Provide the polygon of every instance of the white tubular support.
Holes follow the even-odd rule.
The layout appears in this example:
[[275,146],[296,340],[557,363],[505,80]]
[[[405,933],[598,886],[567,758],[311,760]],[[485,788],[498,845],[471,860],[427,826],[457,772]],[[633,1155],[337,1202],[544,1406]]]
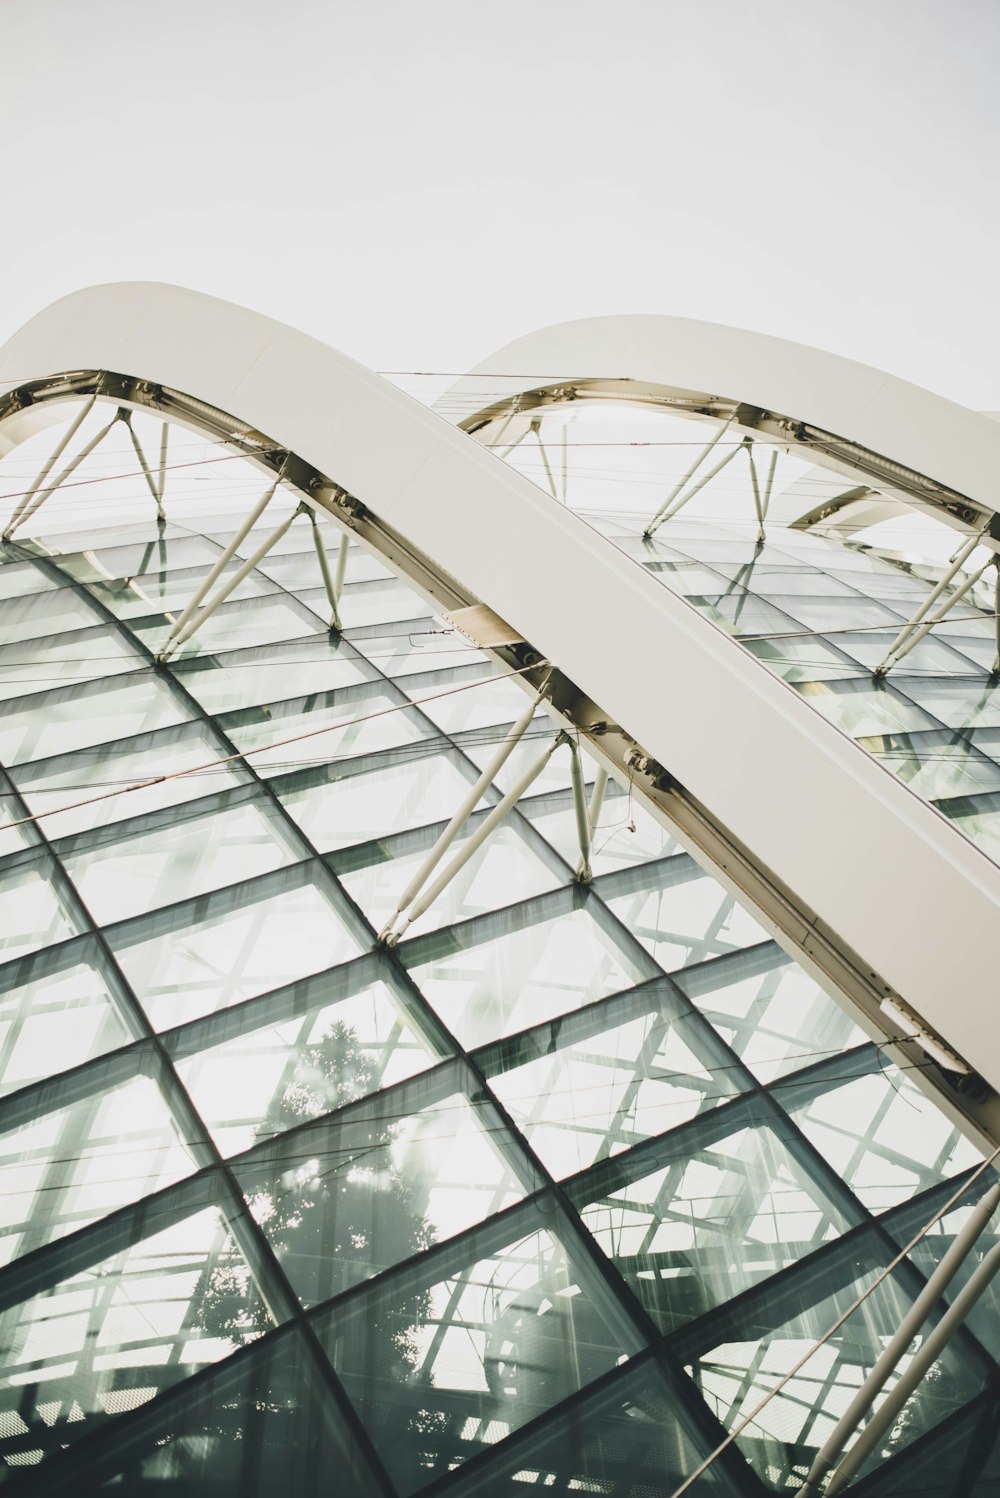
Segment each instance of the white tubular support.
[[778,456],[778,452],[776,448],[771,452],[762,505],[763,520],[766,520],[774,481]]
[[166,518],[164,513],[160,494],[149,467],[143,448],[133,428],[131,420],[131,413],[127,413],[123,419],[128,431],[135,452],[150,492],[156,506],[157,516],[157,522],[162,525]]
[[751,482],[755,508],[758,524],[758,534],[757,539],[759,545],[765,541],[764,518],[764,513],[752,445],[748,444],[746,448],[749,463]]
[[681,493],[707,457],[726,432],[731,424],[731,417],[716,433],[710,441],[701,451],[657,511],[643,533],[645,537],[651,536],[667,514],[673,502]]
[[348,535],[345,531],[341,537],[335,578],[331,573],[325,547],[315,512],[310,510],[313,539],[319,565],[331,613],[330,629],[340,632],[342,627],[339,612],[339,604],[346,570],[350,540]]
[[75,470],[96,448],[122,416],[120,409],[108,424],[99,431],[84,447],[77,455],[68,462],[53,482],[39,492],[30,506],[22,506],[19,514],[3,534],[3,539],[8,540],[15,529],[34,516],[48,497],[59,489]]
[[876,675],[884,676],[892,666],[904,658],[927,634],[935,625],[943,620],[954,606],[968,593],[983,576],[988,566],[992,564],[992,556],[985,564],[967,578],[956,592],[947,597],[935,612],[925,618],[923,624],[914,629],[913,621],[909,627],[912,632],[906,636],[902,645],[896,644],[876,670]]
[[267,490],[233,537],[172,626],[161,653],[161,659],[165,656],[181,632],[193,617],[197,609],[264,511],[276,492],[281,482],[281,474]]
[[678,513],[713,479],[734,459],[738,452],[749,446],[752,439],[744,438],[742,442],[733,448],[701,479],[677,499],[671,508],[660,515],[643,533],[644,537],[651,537],[658,527]]
[[159,457],[159,467],[157,485],[158,496],[161,507],[164,499],[166,478],[169,430],[169,422],[163,421],[161,431]]
[[941,596],[980,542],[980,537],[978,533],[967,540],[953,557],[946,572],[906,625],[901,629],[889,648],[883,662],[876,669],[875,675],[884,674],[897,651]]
[[576,869],[576,878],[579,883],[590,883],[592,878],[590,859],[592,840],[592,832],[591,821],[585,793],[584,779],[579,748],[574,741],[570,739],[571,759],[571,778],[578,838],[581,856]]
[[455,856],[412,907],[396,931],[386,930],[381,938],[387,946],[395,946],[409,926],[427,911],[442,892],[483,844],[541,773],[560,744],[568,741],[566,733],[560,732],[476,829],[459,850]]
[[544,468],[549,489],[554,498],[559,498],[551,470],[546,449],[540,433],[541,421],[536,418],[531,423],[530,429],[535,435]]
[[523,736],[547,690],[548,680],[547,676],[520,717],[515,722],[474,784],[465,796],[446,827],[406,887],[394,911],[380,934],[379,940],[390,944],[394,923],[419,893],[425,882],[455,839],[485,791],[495,778]]
[[97,397],[96,393],[87,400],[61,438],[51,454],[42,467],[34,481],[15,509],[5,533],[5,538],[11,534],[56,462],[60,457],[95,404]]
[[996,654],[992,669],[992,675],[1000,675],[1000,557],[996,557],[994,561],[996,572],[994,602],[994,611]]
[[216,594],[184,628],[178,630],[157,656],[158,661],[163,662],[177,648],[191,638],[231,593],[249,574],[286,533],[301,510],[301,506],[285,519],[275,530],[271,532],[237,571],[228,577]]
[[609,779],[607,770],[602,767],[597,768],[589,808],[589,818],[592,831],[597,827]]
[[894,1421],[924,1376],[941,1355],[951,1339],[961,1326],[1000,1269],[1000,1243],[996,1243],[986,1254],[936,1326],[925,1339],[898,1381],[835,1471],[825,1491],[825,1498],[835,1498],[849,1483]]
[[814,1460],[800,1492],[800,1498],[812,1494],[840,1455],[846,1442],[867,1413],[915,1336],[969,1254],[1000,1202],[1000,1182],[983,1196],[928,1279],[922,1290]]

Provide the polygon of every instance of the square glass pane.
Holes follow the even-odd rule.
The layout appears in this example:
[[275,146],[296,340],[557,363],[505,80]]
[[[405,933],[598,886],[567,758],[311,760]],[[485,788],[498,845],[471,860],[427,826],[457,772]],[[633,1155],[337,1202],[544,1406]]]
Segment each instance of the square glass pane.
[[19,978],[13,973],[13,985],[0,993],[0,1096],[124,1045],[131,1038],[104,976],[94,962],[83,959],[60,971],[48,971],[44,960],[24,965]]
[[[619,1498],[665,1498],[683,1483],[708,1454],[708,1443],[696,1432],[677,1395],[655,1367],[623,1368],[611,1383],[567,1409],[559,1410],[534,1436],[517,1444],[516,1455],[500,1445],[491,1464],[469,1472],[466,1482],[456,1487],[456,1498],[501,1491],[524,1496],[532,1491],[563,1494],[579,1492]],[[724,1475],[718,1461],[687,1490],[693,1497],[745,1498]],[[469,1422],[473,1442],[479,1434],[479,1422]],[[466,1444],[460,1429],[454,1435],[460,1450]]]
[[[564,876],[551,870],[527,840],[516,822],[506,821],[496,828],[440,893],[414,926],[417,931],[428,931],[450,923],[462,921],[550,890],[565,882]],[[377,930],[381,930],[397,908],[404,889],[427,857],[427,848],[405,856],[399,856],[339,875],[340,881]],[[448,851],[425,887],[457,857],[476,829],[477,821],[471,821]]]
[[135,674],[123,679],[38,695],[0,715],[0,759],[7,767],[111,741],[181,722],[187,716],[167,686],[151,674]]
[[193,1169],[191,1155],[154,1080],[138,1076],[100,1095],[79,1100],[0,1136],[0,1260],[5,1263],[178,1180]]
[[[104,607],[120,619],[144,619],[157,614],[179,615],[211,572],[210,566],[161,571],[153,570],[141,576],[128,576],[90,584],[90,591]],[[252,573],[234,588],[229,596],[233,601],[275,592],[275,585],[257,573]],[[234,561],[220,577],[216,586],[221,587],[237,569],[238,563]]]
[[46,639],[66,631],[85,629],[100,622],[100,614],[71,587],[39,591],[0,602],[0,638],[7,644],[37,638]]
[[[211,1207],[164,1228],[127,1249],[107,1257],[0,1316],[0,1458],[9,1466],[33,1465],[90,1432],[109,1417],[133,1410],[170,1386],[228,1355],[239,1343],[272,1323],[219,1211]],[[226,1292],[212,1284],[220,1258],[235,1265]]]
[[466,1458],[492,1445],[619,1363],[638,1348],[615,1328],[598,1286],[583,1276],[557,1236],[541,1230],[486,1254],[468,1242],[462,1264],[448,1273],[407,1273],[352,1305],[319,1318],[316,1327],[353,1402],[401,1494],[409,1494]]
[[[233,719],[223,718],[219,724],[240,750],[253,751],[251,762],[257,775],[268,776],[360,755],[379,753],[391,748],[407,745],[424,736],[423,728],[411,710],[395,711],[397,698],[387,689],[356,697],[325,694],[319,697],[272,704],[259,710],[249,722],[246,714]],[[305,735],[296,742],[284,742]]]
[[298,1334],[271,1336],[248,1355],[221,1365],[213,1377],[179,1389],[144,1420],[140,1433],[132,1422],[126,1448],[115,1443],[78,1453],[75,1470],[62,1493],[107,1492],[112,1497],[151,1498],[173,1494],[187,1498],[270,1498],[283,1491],[297,1498],[329,1498],[334,1482],[337,1498],[372,1498],[374,1478],[363,1466],[357,1442],[341,1416]]
[[44,862],[24,863],[0,868],[0,905],[3,911],[3,921],[0,925],[0,963],[57,943],[77,933],[80,928],[66,899],[54,878],[54,867],[47,858]]
[[64,864],[90,911],[100,923],[116,921],[255,876],[298,860],[301,855],[278,813],[266,803],[248,801],[199,817],[194,817],[123,836],[120,842],[102,842],[94,848],[65,853]]
[[285,807],[316,849],[324,852],[370,841],[391,833],[449,820],[469,789],[471,781],[462,774],[452,759],[439,752],[429,753],[418,743],[409,753],[400,749],[361,773],[345,774],[337,764],[330,767],[323,782],[278,793]]
[[775,948],[773,963],[762,968],[761,955],[748,953],[746,961],[726,959],[687,973],[677,973],[675,981],[759,1080],[765,1084],[832,1054],[838,1054],[865,1043],[868,1037],[813,980]]
[[[585,907],[530,925],[523,924],[517,911],[499,913],[490,924],[491,936],[476,945],[446,947],[443,938],[439,955],[422,957],[423,944],[414,943],[411,972],[424,996],[448,1028],[467,1047],[474,1047],[564,1014],[656,975],[656,971],[612,940]],[[400,952],[407,961],[406,946]]]
[[[227,1155],[249,1149],[256,1142],[385,1088],[433,1065],[440,1057],[409,1018],[403,1006],[384,982],[376,982],[344,999],[318,1001],[289,1017],[267,1019],[271,1004],[245,1019],[247,1031],[177,1061],[177,1071],[221,1151]],[[186,1036],[177,1036],[174,1049],[186,1049]]]
[[659,1166],[654,1153],[623,1168],[624,1184],[615,1187],[611,1170],[601,1174],[612,1188],[594,1196],[585,1179],[572,1188],[584,1222],[662,1332],[668,1333],[800,1259],[853,1224],[768,1125],[759,1124],[739,1129],[702,1147],[675,1144],[672,1162]]
[[174,669],[185,688],[209,713],[218,714],[288,699],[290,695],[320,694],[339,690],[371,679],[372,669],[338,640],[324,637],[313,640],[270,645],[218,654],[207,669],[194,669],[197,662],[177,661]]
[[836,1084],[807,1101],[798,1102],[793,1086],[781,1093],[782,1104],[830,1165],[872,1212],[887,1210],[929,1186],[980,1162],[980,1155],[928,1098],[898,1068],[888,1065],[881,1071]]
[[[771,1490],[784,1491],[795,1478],[803,1479],[817,1453],[910,1308],[911,1299],[892,1277],[882,1282],[836,1333],[811,1356],[735,1441],[758,1475]],[[800,1294],[793,1298],[787,1288],[773,1321],[764,1310],[753,1328],[707,1349],[691,1362],[689,1369],[705,1399],[727,1430],[749,1415],[784,1376],[792,1372],[811,1346],[826,1334],[862,1291],[868,1288],[883,1263],[877,1259],[845,1283],[823,1274],[803,1279]],[[885,1457],[874,1456],[862,1472],[880,1464],[969,1400],[982,1386],[982,1374],[953,1343],[936,1365],[937,1375],[925,1378],[880,1447]],[[884,1386],[888,1394],[906,1365],[905,1357]]]
[[359,954],[360,947],[328,895],[313,884],[297,882],[294,888],[265,893],[236,891],[213,902],[207,915],[192,909],[179,923],[165,919],[147,935],[145,924],[108,934],[115,954],[154,1029],[171,1028],[345,962]]
[[[252,1211],[301,1301],[310,1307],[449,1238],[522,1199],[526,1188],[497,1146],[500,1129],[495,1114],[454,1091],[441,1100],[411,1111],[398,1102],[389,1118],[380,1115],[377,1107],[361,1108],[304,1134],[281,1135],[234,1164],[236,1176]],[[280,1111],[294,1115],[295,1099],[280,1102],[269,1127],[288,1125]],[[529,1189],[536,1184],[525,1161],[524,1173]]]
[[[617,1023],[608,1015],[607,1028],[575,1043],[528,1059],[534,1049],[530,1033],[515,1050],[525,1061],[490,1077],[490,1085],[542,1161],[558,1177],[569,1175],[648,1138],[668,1131],[735,1092],[739,1082],[716,1066],[707,1054],[700,1060],[696,1049],[706,1050],[697,1023],[656,1011]],[[543,1033],[537,1044],[544,1045],[547,1035]]]
[[[238,762],[198,769],[226,756],[226,747],[203,725],[191,723],[181,733],[170,732],[123,745],[112,743],[62,756],[39,765],[14,771],[12,777],[33,814],[46,813],[42,825],[46,838],[55,839],[181,803],[249,781],[249,772]],[[145,781],[153,781],[167,769],[171,775],[188,769],[197,773],[132,789]],[[56,808],[87,800],[92,796],[108,797],[60,813]],[[120,796],[110,794],[116,785],[123,789]]]
[[[320,631],[322,622],[286,595],[270,594],[263,597],[222,603],[174,653],[180,658],[204,655],[213,652],[297,638]],[[171,621],[164,617],[134,623],[132,627],[137,638],[154,653],[162,649],[172,626]]]
[[713,879],[696,870],[695,876],[682,882],[664,882],[662,886],[609,898],[608,906],[665,970],[671,970],[683,967],[766,940],[769,934]]

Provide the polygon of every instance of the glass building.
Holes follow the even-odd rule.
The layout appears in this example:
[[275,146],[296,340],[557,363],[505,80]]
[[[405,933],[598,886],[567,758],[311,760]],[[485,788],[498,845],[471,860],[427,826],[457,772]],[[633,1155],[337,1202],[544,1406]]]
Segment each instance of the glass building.
[[[142,317],[125,297],[118,321],[139,362],[113,364],[87,320],[126,290],[106,287],[51,310],[10,347],[0,387],[0,911],[0,1474],[14,1492],[162,1495],[593,1493],[628,1498],[839,1491],[880,1498],[990,1494],[999,1480],[995,1067],[988,1033],[977,1053],[905,989],[886,997],[836,980],[851,943],[831,918],[830,959],[767,899],[768,860],[726,864],[660,749],[579,706],[589,685],[456,570],[446,544],[383,521],[377,498],[261,422],[252,388],[229,407],[143,363]],[[809,742],[835,730],[843,762],[926,822],[989,891],[1000,846],[1000,708],[990,521],[948,512],[951,492],[908,494],[892,453],[851,455],[733,409],[631,390],[541,362],[509,370],[500,356],[463,382],[349,375],[543,508],[605,564],[712,633],[731,669],[781,696]],[[157,317],[226,315],[233,347],[244,334],[238,310],[159,288]],[[467,486],[467,528],[479,554],[501,556],[502,528]],[[290,405],[335,420],[315,368],[305,386],[283,373]],[[571,631],[599,601],[577,598],[555,568],[550,585]],[[417,471],[404,440],[385,430],[385,461]],[[930,964],[949,931],[909,929]],[[636,689],[672,700],[669,666]],[[612,657],[620,677],[639,671],[618,633]],[[830,1480],[869,1428],[871,1450]]]

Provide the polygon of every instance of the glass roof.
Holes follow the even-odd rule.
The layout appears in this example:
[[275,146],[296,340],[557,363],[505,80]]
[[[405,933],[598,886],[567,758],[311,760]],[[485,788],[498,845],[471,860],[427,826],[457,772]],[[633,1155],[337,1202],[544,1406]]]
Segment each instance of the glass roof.
[[[1,551],[0,588],[12,629],[0,637],[3,921],[0,956],[0,1460],[36,1492],[318,1493],[359,1494],[574,1492],[668,1498],[980,1164],[976,1150],[726,892],[623,789],[610,785],[594,835],[593,883],[580,885],[569,754],[564,748],[420,922],[393,948],[376,939],[407,881],[528,699],[368,553],[351,544],[338,633],[329,631],[317,554],[304,516],[165,668],[153,656],[262,484],[243,471],[180,481],[164,528],[118,480],[112,447],[93,491]],[[984,1175],[746,1427],[690,1491],[735,1497],[792,1491],[988,1182]],[[738,593],[770,638],[849,604],[895,620],[890,563],[824,571],[817,543],[768,546],[747,574],[739,527],[716,527],[717,550],[671,529],[653,553],[719,619]],[[984,1455],[962,1492],[985,1493],[997,1461],[985,1444],[999,1300],[988,1290],[865,1469],[858,1493],[906,1493],[905,1472],[979,1440]],[[902,676],[852,705],[864,740],[939,732],[945,686],[908,696]],[[801,679],[825,705],[852,680],[838,632],[835,669]],[[512,758],[468,823],[471,834],[521,771]],[[525,756],[550,745],[557,729],[539,712],[526,733]],[[31,461],[20,449],[0,467],[10,490]],[[616,517],[606,527],[627,547],[634,533]]]

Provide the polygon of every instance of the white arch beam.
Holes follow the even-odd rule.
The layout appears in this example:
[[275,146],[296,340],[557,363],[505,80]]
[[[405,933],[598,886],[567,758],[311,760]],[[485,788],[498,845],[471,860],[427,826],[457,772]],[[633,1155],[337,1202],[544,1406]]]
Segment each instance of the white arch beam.
[[[722,878],[742,888],[735,866],[744,855],[775,889],[790,892],[794,918],[772,920],[787,947],[813,961],[818,919],[867,964],[874,989],[889,988],[1000,1089],[994,938],[1000,915],[1000,870],[962,834],[729,638],[566,508],[458,430],[377,376],[313,339],[229,304],[176,288],[133,284],[93,288],[60,301],[28,323],[0,353],[0,381],[18,385],[68,371],[106,369],[181,391],[237,417],[332,478],[528,640],[661,764],[727,830],[733,854],[714,858]],[[876,376],[855,403],[859,421],[878,396]],[[970,460],[966,451],[944,478],[962,482]]]
[[[762,409],[835,435],[974,502],[983,512],[1000,513],[1000,423],[990,416],[970,410],[897,377],[836,355],[762,334],[689,319],[658,315],[625,315],[572,321],[537,330],[495,351],[446,393],[451,404],[458,395],[465,410],[474,410],[492,376],[499,378],[506,399],[545,386],[584,381],[632,381],[638,391],[671,391],[710,401],[724,400]],[[775,523],[789,525],[802,520],[815,506],[815,497],[775,496],[770,517]],[[892,489],[888,479],[879,488],[909,502],[906,492]]]

